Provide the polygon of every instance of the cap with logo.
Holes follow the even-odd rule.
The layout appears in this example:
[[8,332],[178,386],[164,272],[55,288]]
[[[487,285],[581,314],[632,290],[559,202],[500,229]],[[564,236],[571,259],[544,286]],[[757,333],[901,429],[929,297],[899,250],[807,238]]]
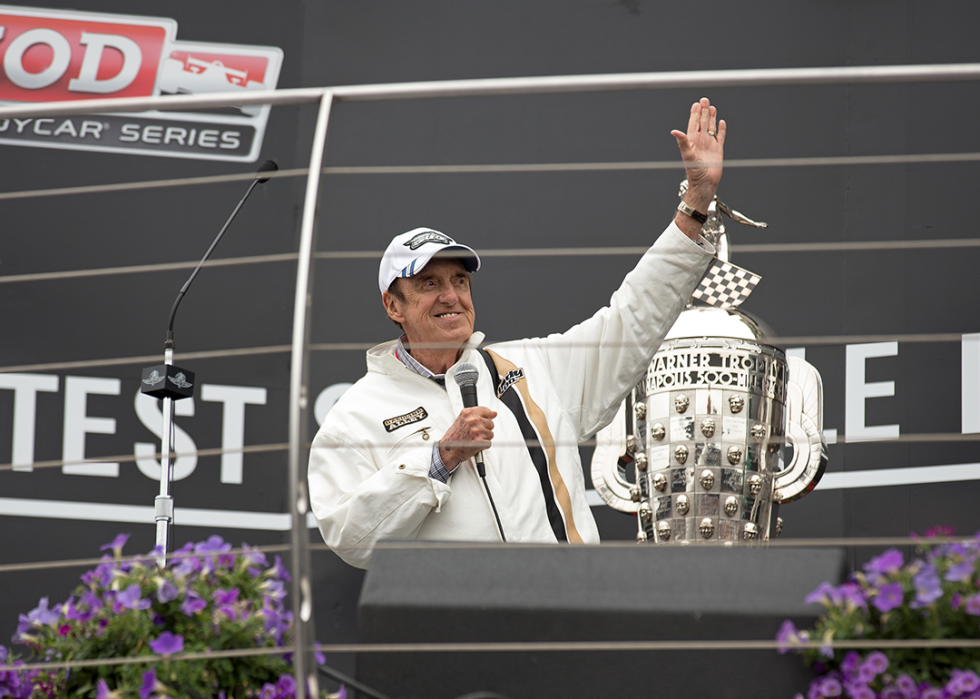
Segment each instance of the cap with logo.
[[459,259],[468,272],[476,272],[480,267],[480,258],[474,250],[467,246],[456,243],[452,238],[438,231],[428,228],[420,227],[394,237],[385,251],[381,261],[379,273],[379,287],[382,292],[386,291],[395,279],[411,277],[419,273],[434,256],[447,257]]

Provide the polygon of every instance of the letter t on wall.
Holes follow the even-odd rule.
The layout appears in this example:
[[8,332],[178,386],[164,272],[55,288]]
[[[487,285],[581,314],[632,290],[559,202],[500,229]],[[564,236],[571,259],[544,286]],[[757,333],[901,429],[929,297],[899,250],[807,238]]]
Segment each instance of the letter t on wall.
[[264,405],[267,399],[267,390],[263,388],[204,384],[201,390],[201,399],[205,401],[222,402],[224,406],[222,429],[222,451],[220,481],[224,483],[241,484],[243,480],[243,453],[245,426],[245,404]]
[[866,399],[876,397],[888,397],[894,395],[895,386],[894,381],[866,383],[866,359],[874,357],[896,356],[898,352],[898,342],[885,342],[850,345],[846,345],[845,386],[845,437],[847,442],[854,442],[896,438],[900,435],[899,424],[867,426],[865,415]]
[[36,395],[38,391],[57,392],[59,381],[57,376],[51,375],[10,373],[12,374],[0,374],[0,389],[14,390],[12,454],[12,464],[15,471],[33,471],[36,416]]

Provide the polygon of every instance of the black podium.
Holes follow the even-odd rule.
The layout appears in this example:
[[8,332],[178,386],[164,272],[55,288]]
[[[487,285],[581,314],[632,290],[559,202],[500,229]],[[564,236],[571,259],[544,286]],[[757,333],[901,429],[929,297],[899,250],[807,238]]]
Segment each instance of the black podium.
[[[555,641],[618,641],[773,640],[784,618],[809,625],[820,610],[802,601],[821,581],[840,582],[846,560],[842,549],[820,549],[621,546],[553,546],[448,548],[383,543],[375,553],[362,590],[359,607],[359,640],[364,643]],[[357,660],[358,679],[390,696],[423,699],[450,699],[481,690],[496,692],[512,699],[636,697],[733,699],[767,697],[790,699],[797,692],[805,692],[811,677],[798,656],[777,654],[774,650],[630,650],[362,653]]]

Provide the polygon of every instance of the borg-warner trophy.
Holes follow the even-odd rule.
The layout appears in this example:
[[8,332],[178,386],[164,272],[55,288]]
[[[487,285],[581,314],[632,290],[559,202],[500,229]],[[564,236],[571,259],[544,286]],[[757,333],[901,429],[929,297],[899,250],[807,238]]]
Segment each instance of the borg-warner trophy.
[[[767,328],[738,308],[761,277],[731,264],[723,213],[740,223],[765,228],[714,198],[701,234],[715,246],[718,255],[653,359],[645,375],[624,402],[612,423],[597,434],[592,466],[592,481],[597,492],[613,509],[638,515],[638,542],[666,543],[731,544],[736,541],[765,541],[780,534],[782,526],[778,505],[798,499],[816,487],[828,460],[822,430],[822,381],[814,366],[767,343]],[[686,181],[681,184],[680,197],[686,192]]]

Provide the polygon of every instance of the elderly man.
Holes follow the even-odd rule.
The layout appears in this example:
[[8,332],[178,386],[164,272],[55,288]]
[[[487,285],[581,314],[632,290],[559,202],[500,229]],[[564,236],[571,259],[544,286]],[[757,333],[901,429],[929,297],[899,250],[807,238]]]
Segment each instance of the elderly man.
[[[377,346],[367,353],[368,372],[331,409],[313,442],[309,467],[310,501],[325,542],[353,566],[367,567],[374,543],[384,539],[597,543],[600,537],[586,497],[578,446],[611,420],[625,396],[639,380],[666,334],[687,302],[714,253],[698,234],[721,177],[726,126],[705,97],[692,105],[687,132],[673,130],[691,183],[673,221],[614,293],[608,306],[565,333],[480,347],[484,336],[474,330],[475,315],[469,276],[480,267],[478,254],[437,231],[419,228],[394,238],[382,258],[379,283],[386,312],[405,332],[400,339]],[[465,408],[455,373],[465,363],[476,367],[479,405]]]

